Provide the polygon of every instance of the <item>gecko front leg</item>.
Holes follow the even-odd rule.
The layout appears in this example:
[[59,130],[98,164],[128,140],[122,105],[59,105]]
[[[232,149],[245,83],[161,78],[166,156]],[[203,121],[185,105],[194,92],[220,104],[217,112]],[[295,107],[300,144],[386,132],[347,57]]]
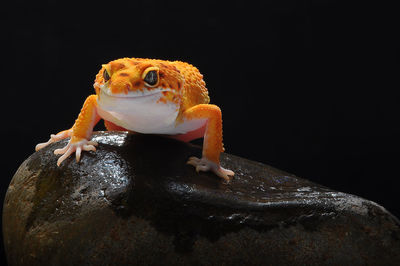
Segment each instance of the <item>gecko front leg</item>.
[[94,127],[100,119],[100,117],[97,113],[97,95],[90,95],[85,101],[80,113],[74,124],[72,128],[68,130],[62,131],[55,135],[51,135],[51,137],[49,141],[45,143],[41,143],[36,146],[36,150],[42,149],[44,147],[56,141],[67,138],[67,137],[71,137],[67,145],[63,148],[54,150],[54,154],[62,154],[62,156],[58,159],[57,164],[58,166],[67,158],[73,153],[76,152],[76,159],[78,163],[81,156],[82,149],[84,151],[95,151],[96,149],[97,143],[89,140],[92,134]]
[[183,113],[183,119],[189,120],[194,119],[207,119],[202,153],[202,158],[190,157],[187,163],[194,166],[197,171],[211,171],[228,182],[235,173],[228,169],[226,169],[220,166],[220,153],[224,151],[222,140],[222,114],[220,109],[218,106],[210,104],[200,104],[190,108]]

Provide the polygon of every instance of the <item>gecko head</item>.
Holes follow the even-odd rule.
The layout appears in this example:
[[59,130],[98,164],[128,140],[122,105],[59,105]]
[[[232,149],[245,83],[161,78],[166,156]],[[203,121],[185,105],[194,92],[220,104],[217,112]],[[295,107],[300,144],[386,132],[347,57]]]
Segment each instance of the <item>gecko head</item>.
[[[166,103],[171,102],[177,103],[180,101],[183,88],[184,78],[176,67],[171,64],[164,63],[158,60],[133,58],[124,58],[115,60],[103,65],[96,77],[94,85],[96,92],[99,97],[103,94],[113,97],[126,98],[133,98],[150,96],[158,99],[157,101]],[[159,95],[160,97],[153,97]]]

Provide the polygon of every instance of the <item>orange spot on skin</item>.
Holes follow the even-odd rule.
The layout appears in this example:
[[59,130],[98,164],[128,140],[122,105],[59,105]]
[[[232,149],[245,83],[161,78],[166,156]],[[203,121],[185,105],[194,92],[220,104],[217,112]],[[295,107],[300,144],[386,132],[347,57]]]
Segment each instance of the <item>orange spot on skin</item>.
[[164,103],[165,105],[166,101],[165,97],[161,97],[158,101],[158,103]]
[[152,64],[148,63],[140,63],[139,65],[138,63],[138,67],[137,65],[139,71],[142,72],[149,67],[153,66]]
[[123,63],[119,63],[113,62],[111,63],[110,64],[111,72],[113,73],[124,68],[125,68],[125,65]]

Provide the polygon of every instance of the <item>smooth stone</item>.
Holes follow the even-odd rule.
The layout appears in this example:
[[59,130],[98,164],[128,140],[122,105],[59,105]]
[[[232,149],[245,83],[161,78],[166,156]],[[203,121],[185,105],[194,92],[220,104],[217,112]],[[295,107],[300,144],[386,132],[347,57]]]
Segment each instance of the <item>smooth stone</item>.
[[231,182],[226,183],[211,173],[197,173],[192,166],[185,164],[189,156],[201,156],[201,148],[193,145],[158,136],[133,134],[122,132],[96,132],[93,139],[100,143],[96,152],[84,152],[80,163],[73,158],[66,159],[59,168],[55,165],[58,157],[53,154],[54,149],[64,147],[66,140],[51,145],[31,155],[19,168],[11,182],[6,195],[3,212],[3,228],[5,248],[9,265],[232,265],[400,265],[400,222],[378,204],[356,196],[335,191],[263,164],[224,153],[221,159],[223,166],[233,170],[236,174]]

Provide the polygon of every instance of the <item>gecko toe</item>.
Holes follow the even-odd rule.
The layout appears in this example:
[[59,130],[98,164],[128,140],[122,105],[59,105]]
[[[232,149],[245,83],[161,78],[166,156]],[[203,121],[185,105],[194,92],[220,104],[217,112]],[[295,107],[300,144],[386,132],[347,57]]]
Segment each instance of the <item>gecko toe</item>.
[[71,142],[71,141],[64,147],[60,149],[56,149],[53,154],[62,154],[62,156],[58,159],[57,164],[58,166],[67,158],[72,154],[75,152],[76,162],[79,162],[81,158],[82,151],[96,151],[96,147],[94,146],[98,145],[97,142],[91,141],[89,141],[85,139],[81,139],[81,140],[75,142]]
[[65,154],[68,150],[70,146],[70,144],[66,145],[65,147],[58,149],[54,150],[54,154],[56,155],[61,154]]
[[227,181],[231,181],[233,174],[234,176],[234,172],[228,169],[226,169],[222,167],[218,164],[211,161],[205,158],[204,157],[200,159],[196,157],[190,157],[187,163],[195,167],[196,172],[203,171],[212,171],[213,173]]

